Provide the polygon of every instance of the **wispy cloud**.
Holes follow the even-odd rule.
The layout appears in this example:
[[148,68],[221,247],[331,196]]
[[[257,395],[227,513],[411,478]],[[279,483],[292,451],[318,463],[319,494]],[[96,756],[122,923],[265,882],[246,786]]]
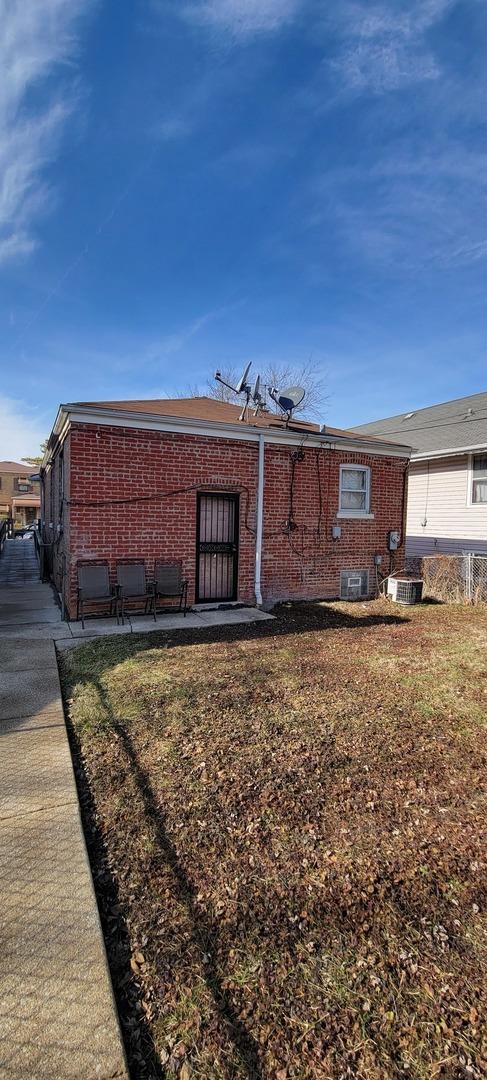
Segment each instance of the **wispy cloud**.
[[209,324],[233,309],[235,305],[229,305],[208,312],[196,318],[177,331],[164,337],[150,345],[146,350],[144,357],[144,365],[149,365],[160,359],[168,358],[179,352]]
[[[76,49],[76,31],[79,17],[91,4],[91,0],[16,0],[0,0],[0,177],[0,264],[28,254],[36,247],[35,221],[49,203],[50,191],[43,177],[43,170],[55,155],[62,129],[71,111],[73,99],[73,74],[71,69],[69,80],[63,79],[63,87],[53,88],[52,77],[62,69],[65,75]],[[32,100],[35,91],[36,105]]]
[[[347,109],[347,123],[353,126],[353,152],[347,155],[346,164],[324,155],[302,199],[309,229],[336,246],[345,265],[352,255],[357,270],[360,260],[397,275],[438,272],[468,267],[487,258],[487,156],[478,144],[479,102],[487,92],[487,79],[477,63],[458,64],[445,46],[445,21],[456,5],[455,0],[410,0],[406,3],[367,2],[363,0],[345,0],[322,19],[321,32],[328,46],[320,75],[312,82],[303,100],[320,124],[326,124],[332,110]],[[367,102],[367,108],[356,108],[360,98]],[[466,5],[474,9],[475,0]]]
[[390,4],[370,4],[363,0],[340,4],[328,22],[339,41],[338,53],[331,61],[331,67],[340,80],[342,89],[357,93],[366,91],[376,94],[397,90],[419,82],[437,79],[440,74],[440,66],[427,41],[427,32],[445,16],[454,0],[411,0],[406,9],[394,10]]
[[192,130],[192,124],[189,117],[184,116],[182,112],[174,112],[173,114],[169,114],[152,127],[151,134],[156,140],[163,142],[171,142],[180,140],[191,134]]
[[465,143],[441,140],[436,146],[432,138],[431,150],[421,151],[413,141],[395,148],[371,165],[360,165],[347,169],[327,170],[314,180],[310,193],[314,208],[308,219],[309,229],[334,230],[348,249],[375,264],[392,267],[400,274],[434,269],[438,270],[470,265],[487,257],[487,156],[471,150]]
[[33,456],[38,454],[40,445],[49,433],[52,420],[48,415],[40,415],[39,410],[29,407],[22,401],[0,396],[0,459],[5,460],[20,461],[22,456]]
[[257,35],[276,32],[291,22],[303,4],[303,0],[197,0],[182,5],[181,14],[190,23],[207,27],[223,33],[238,41],[244,41]]

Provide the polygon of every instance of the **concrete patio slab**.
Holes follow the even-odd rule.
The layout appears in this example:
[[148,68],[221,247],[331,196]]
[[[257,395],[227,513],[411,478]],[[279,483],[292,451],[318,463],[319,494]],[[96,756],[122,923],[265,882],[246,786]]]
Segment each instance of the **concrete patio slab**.
[[195,613],[189,613],[185,616],[179,613],[173,615],[169,614],[158,617],[157,622],[147,617],[132,618],[131,620],[133,633],[147,633],[178,629],[194,629],[201,628],[203,624],[201,617]]
[[94,618],[85,620],[85,629],[82,628],[81,622],[74,621],[65,624],[65,626],[74,637],[81,639],[88,637],[97,637],[127,634],[131,632],[131,626],[129,620],[126,620],[124,625],[117,625],[116,620],[112,618]]
[[204,629],[209,626],[232,625],[274,619],[273,615],[252,607],[239,607],[231,609],[218,609],[191,611],[185,616],[181,613],[159,615],[156,622],[149,616],[134,616],[126,617],[124,626],[117,626],[113,619],[94,619],[86,622],[84,631],[79,622],[64,623],[71,633],[72,639],[67,636],[57,636],[56,647],[60,650],[72,648],[84,641],[92,641],[101,637],[132,633],[153,633],[178,630]]
[[255,608],[241,608],[230,610],[209,610],[200,613],[200,617],[205,626],[226,625],[233,625],[241,623],[248,623],[267,620],[274,619],[274,616]]

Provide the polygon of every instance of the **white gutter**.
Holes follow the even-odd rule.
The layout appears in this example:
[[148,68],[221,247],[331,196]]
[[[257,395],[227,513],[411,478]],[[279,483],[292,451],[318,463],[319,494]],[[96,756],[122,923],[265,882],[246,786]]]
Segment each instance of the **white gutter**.
[[[253,424],[231,423],[136,412],[129,410],[111,410],[101,407],[79,405],[75,404],[60,405],[52,433],[58,436],[60,441],[64,438],[71,423],[104,424],[115,427],[129,427],[144,430],[166,431],[233,439],[250,442],[258,442],[262,429]],[[265,431],[266,443],[301,445],[304,439],[307,446],[318,447],[326,443],[331,449],[343,448],[355,452],[368,453],[374,456],[409,457],[412,449],[401,444],[385,443],[376,438],[374,442],[361,441],[359,436],[337,435],[332,433],[286,428],[279,429],[269,426]],[[49,447],[43,458],[42,468],[46,467],[51,455]]]
[[255,565],[255,600],[258,607],[262,606],[263,601],[261,587],[262,550],[263,528],[264,488],[264,466],[265,444],[264,434],[260,432],[259,437],[258,464],[257,501],[256,532]]
[[415,452],[411,455],[411,461],[423,461],[452,456],[461,456],[473,452],[486,450],[485,440],[483,443],[455,448],[448,448],[429,451]]

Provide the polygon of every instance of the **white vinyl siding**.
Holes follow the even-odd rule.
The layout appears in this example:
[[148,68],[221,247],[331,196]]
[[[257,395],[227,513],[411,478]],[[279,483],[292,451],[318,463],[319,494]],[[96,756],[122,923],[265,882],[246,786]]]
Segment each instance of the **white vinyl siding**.
[[473,505],[480,504],[487,504],[487,454],[483,455],[474,454],[471,460],[471,481],[470,500]]
[[411,557],[437,553],[461,553],[467,549],[487,553],[487,503],[472,502],[472,460],[469,454],[459,456],[436,459],[429,462],[411,462],[408,481],[407,525],[406,554]]

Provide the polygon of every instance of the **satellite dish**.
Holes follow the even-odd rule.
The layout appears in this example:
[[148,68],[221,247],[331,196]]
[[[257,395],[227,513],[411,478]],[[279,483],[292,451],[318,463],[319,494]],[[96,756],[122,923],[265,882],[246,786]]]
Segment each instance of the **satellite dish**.
[[254,383],[250,392],[250,396],[253,402],[254,407],[253,411],[254,415],[258,415],[261,409],[263,409],[265,405],[265,400],[263,395],[260,390],[260,377],[258,374],[254,381]]
[[219,370],[215,371],[215,380],[226,386],[236,394],[241,394],[245,395],[245,401],[239,419],[243,421],[246,419],[251,398],[254,403],[254,415],[257,415],[260,409],[264,407],[265,402],[260,390],[260,378],[257,374],[252,389],[247,381],[250,369],[252,365],[250,361],[235,388],[223,378]]
[[276,388],[270,388],[269,393],[272,398],[278,405],[289,421],[293,412],[302,402],[305,396],[305,389],[299,386],[292,386],[281,392]]
[[260,377],[261,376],[257,375],[254,382],[251,392],[251,397],[255,404],[259,404],[264,400],[260,391]]
[[251,361],[247,366],[236,387],[235,388],[236,393],[241,393],[246,386],[247,379],[251,366]]
[[293,386],[288,388],[278,395],[278,402],[283,411],[287,412],[291,412],[297,408],[302,402],[305,396],[305,389],[299,386]]

